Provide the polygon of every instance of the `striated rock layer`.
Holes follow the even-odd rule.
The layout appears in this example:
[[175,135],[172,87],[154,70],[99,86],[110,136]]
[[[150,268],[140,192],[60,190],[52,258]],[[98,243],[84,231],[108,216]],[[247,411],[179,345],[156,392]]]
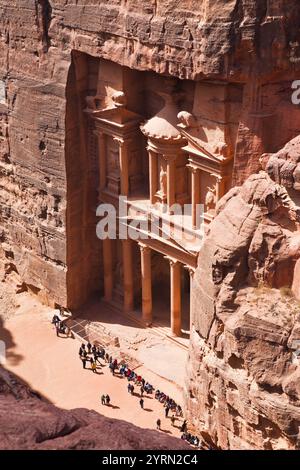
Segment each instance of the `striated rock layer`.
[[299,228],[299,211],[284,187],[271,180],[267,173],[262,170],[259,174],[253,175],[240,187],[233,188],[220,202],[217,215],[209,228],[207,238],[199,255],[198,265],[193,282],[192,329],[186,393],[186,404],[188,416],[198,430],[209,440],[223,449],[298,449],[300,442],[300,361],[296,358],[300,343],[299,284],[300,233]]
[[20,382],[17,378],[0,367],[0,450],[108,450],[134,450],[157,449],[162,450],[175,449],[187,450],[191,448],[184,441],[150,430],[143,430],[125,422],[106,418],[93,411],[85,409],[77,409],[69,411],[59,409],[42,398]]

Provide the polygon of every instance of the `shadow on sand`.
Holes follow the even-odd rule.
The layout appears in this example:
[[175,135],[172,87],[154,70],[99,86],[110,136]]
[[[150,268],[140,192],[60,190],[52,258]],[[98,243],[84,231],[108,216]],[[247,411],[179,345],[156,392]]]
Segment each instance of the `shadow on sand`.
[[10,362],[10,364],[14,366],[18,364],[22,361],[23,357],[23,356],[14,352],[14,348],[16,347],[13,337],[11,333],[8,329],[5,328],[3,318],[0,317],[0,340],[4,342],[5,344],[5,350],[6,360]]

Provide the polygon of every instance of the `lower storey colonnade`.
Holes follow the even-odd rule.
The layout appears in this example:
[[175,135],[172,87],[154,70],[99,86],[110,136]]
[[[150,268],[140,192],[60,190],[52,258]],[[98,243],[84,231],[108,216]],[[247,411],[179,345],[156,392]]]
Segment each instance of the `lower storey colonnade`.
[[[122,294],[122,309],[126,312],[134,311],[135,298],[137,290],[140,294],[142,318],[146,325],[149,326],[153,323],[153,287],[155,279],[153,279],[153,271],[154,267],[153,258],[154,253],[160,255],[144,243],[139,242],[128,239],[120,241],[107,239],[103,241],[104,298],[108,303],[115,300],[116,277],[115,270],[116,261],[114,258],[117,252],[116,245],[118,241],[121,245],[121,266],[117,263],[118,269],[122,272],[120,277]],[[185,266],[180,262],[172,257],[161,255],[169,264],[169,285],[167,289],[163,286],[158,286],[158,296],[162,298],[165,293],[164,290],[169,290],[170,295],[169,302],[165,302],[170,306],[170,322],[171,334],[174,336],[182,336],[182,280]],[[138,250],[140,259],[137,262],[136,257]],[[189,270],[191,280],[193,271]],[[139,279],[139,286],[135,285]],[[140,273],[135,273],[138,268]]]

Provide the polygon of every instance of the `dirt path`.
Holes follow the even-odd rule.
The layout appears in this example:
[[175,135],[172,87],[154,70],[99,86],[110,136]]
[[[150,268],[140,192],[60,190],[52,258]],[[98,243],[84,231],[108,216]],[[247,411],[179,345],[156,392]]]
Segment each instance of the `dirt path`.
[[[103,367],[96,375],[90,370],[84,370],[78,356],[79,342],[73,339],[57,338],[53,327],[49,321],[53,312],[45,308],[42,312],[28,305],[26,309],[9,318],[5,322],[5,328],[11,336],[11,345],[8,351],[6,367],[28,383],[34,389],[40,392],[56,405],[65,409],[82,408],[93,409],[108,417],[125,420],[143,428],[156,429],[156,419],[161,418],[163,432],[179,437],[180,433],[179,428],[172,428],[170,420],[165,418],[163,406],[151,396],[144,398],[145,404],[145,410],[141,409],[139,403],[140,396],[131,396],[127,390],[127,380],[117,376],[113,378],[107,366]],[[145,379],[177,400],[179,399],[177,386],[152,374],[141,366],[138,370]],[[102,406],[99,399],[103,393],[110,394],[112,407]],[[136,391],[140,390],[136,386]],[[177,421],[177,426],[181,423]]]

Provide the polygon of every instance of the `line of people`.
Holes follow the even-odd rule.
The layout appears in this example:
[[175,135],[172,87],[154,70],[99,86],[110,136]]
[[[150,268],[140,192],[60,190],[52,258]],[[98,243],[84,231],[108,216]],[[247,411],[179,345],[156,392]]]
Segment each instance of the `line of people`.
[[[135,386],[139,388],[139,394],[140,398],[139,403],[141,409],[144,409],[144,401],[143,397],[145,393],[150,395],[155,392],[154,398],[165,407],[165,417],[170,418],[172,426],[175,426],[176,419],[183,417],[183,412],[181,406],[176,403],[173,399],[163,392],[155,388],[140,375],[133,371],[126,363],[122,361],[119,364],[117,359],[112,357],[104,348],[88,342],[87,344],[82,343],[79,349],[79,356],[85,369],[87,362],[90,362],[92,372],[97,372],[97,363],[101,368],[105,365],[101,363],[101,359],[108,364],[110,370],[113,375],[117,373],[128,380],[127,390],[131,395],[135,395]],[[198,447],[200,444],[199,438],[188,432],[187,420],[184,420],[180,428],[181,434],[181,439],[185,440],[194,446]],[[108,394],[101,394],[101,405],[110,405],[111,399]],[[161,430],[161,420],[158,418],[156,422],[156,426],[158,430]]]

